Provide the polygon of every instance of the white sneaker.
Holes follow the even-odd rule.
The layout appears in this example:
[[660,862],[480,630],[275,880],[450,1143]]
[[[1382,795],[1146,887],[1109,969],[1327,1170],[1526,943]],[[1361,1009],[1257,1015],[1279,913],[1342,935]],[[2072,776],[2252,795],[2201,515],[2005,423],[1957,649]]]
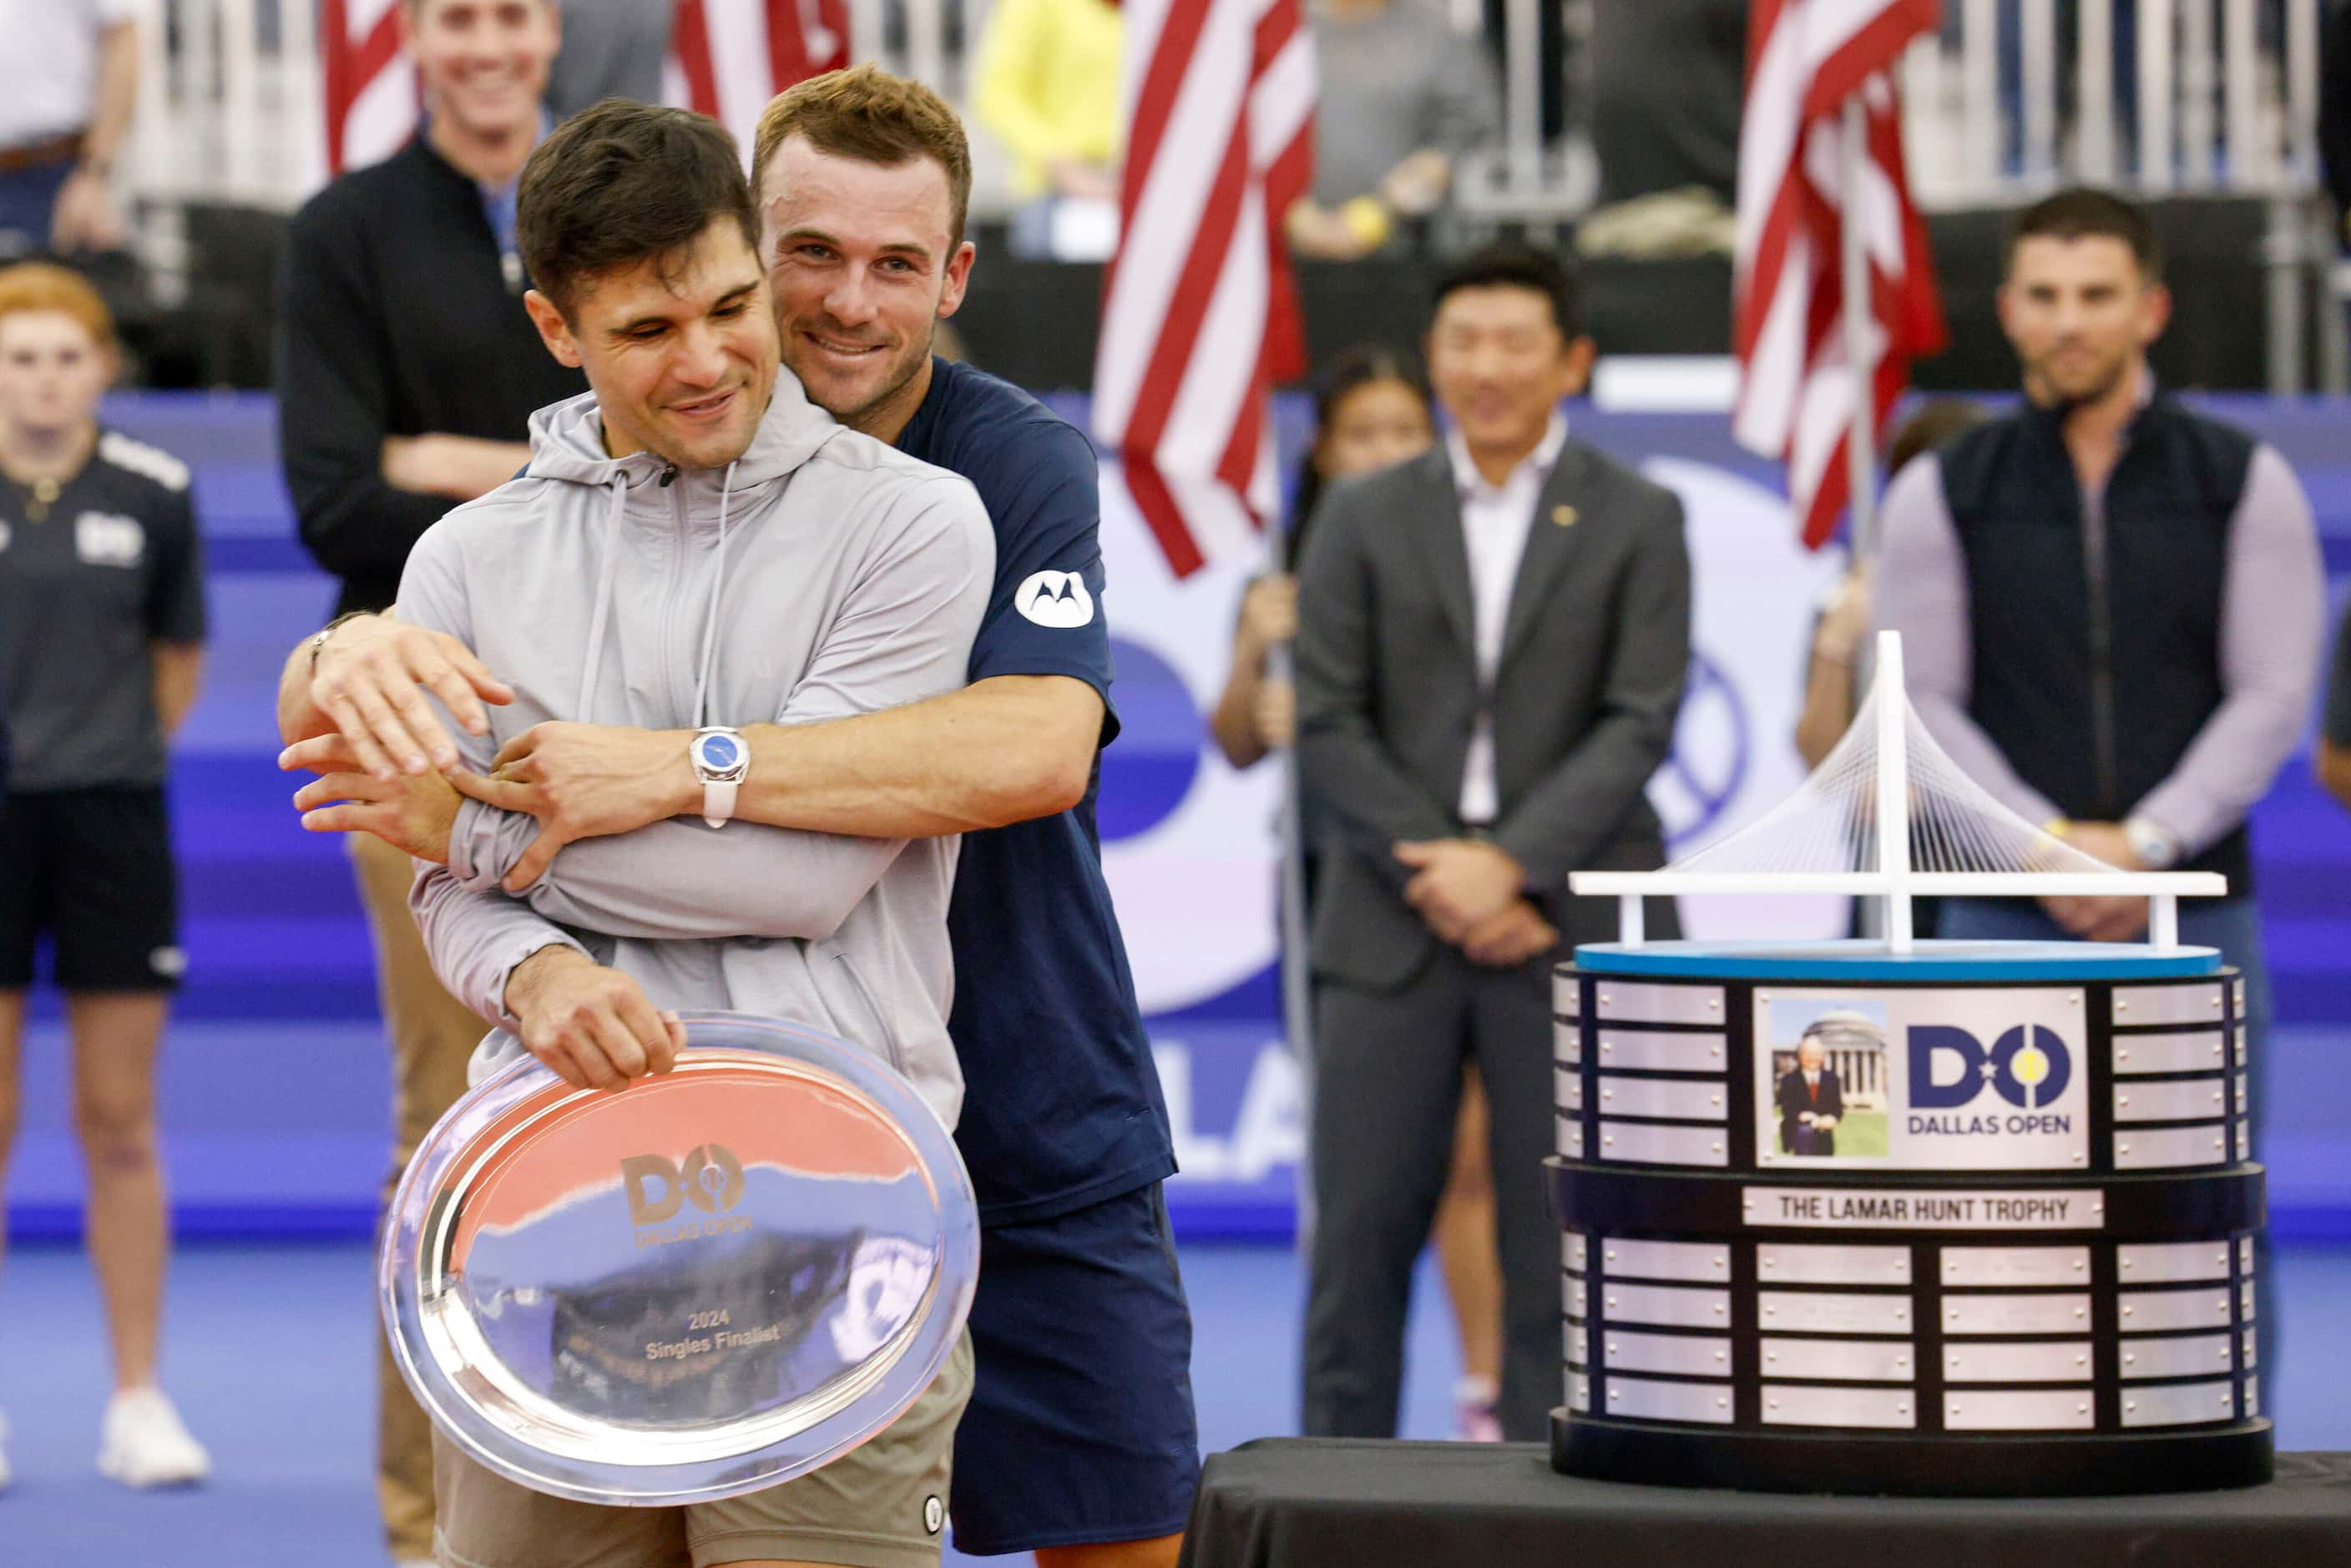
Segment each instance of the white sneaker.
[[151,1385],[116,1392],[107,1408],[98,1467],[102,1475],[136,1489],[190,1484],[205,1479],[210,1469],[208,1455],[185,1429],[174,1406],[158,1388]]

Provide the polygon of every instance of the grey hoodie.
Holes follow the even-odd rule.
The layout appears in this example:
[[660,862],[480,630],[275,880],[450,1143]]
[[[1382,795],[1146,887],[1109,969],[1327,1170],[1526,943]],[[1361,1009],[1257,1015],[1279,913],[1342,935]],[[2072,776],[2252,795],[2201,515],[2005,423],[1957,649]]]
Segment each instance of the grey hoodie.
[[[993,530],[968,482],[835,423],[782,371],[750,449],[726,471],[673,470],[658,456],[606,457],[592,393],[543,410],[531,420],[533,459],[526,475],[446,515],[409,556],[397,606],[402,619],[457,636],[518,694],[480,738],[455,733],[466,767],[485,771],[499,746],[543,719],[662,728],[820,721],[900,706],[959,687],[993,579]],[[875,1051],[905,1074],[951,1129],[961,1102],[962,1081],[946,1028],[953,977],[946,923],[958,840],[884,841],[800,832],[737,820],[714,831],[695,815],[566,846],[523,899],[498,887],[538,830],[536,819],[467,802],[457,816],[447,868],[423,863],[410,900],[435,970],[451,992],[485,1019],[513,1030],[503,999],[512,968],[549,943],[568,944],[637,978],[658,1008],[729,1008],[802,1021]],[[494,1035],[492,1055],[520,1048]]]

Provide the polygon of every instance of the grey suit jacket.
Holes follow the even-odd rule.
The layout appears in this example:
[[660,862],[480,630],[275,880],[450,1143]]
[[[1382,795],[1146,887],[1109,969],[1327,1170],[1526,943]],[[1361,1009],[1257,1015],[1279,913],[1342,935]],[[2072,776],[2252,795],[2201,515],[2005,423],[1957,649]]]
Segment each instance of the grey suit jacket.
[[1689,655],[1690,580],[1680,503],[1668,492],[1590,446],[1569,439],[1540,497],[1509,608],[1500,663],[1490,690],[1482,689],[1475,656],[1472,596],[1458,501],[1446,448],[1333,489],[1316,510],[1301,566],[1296,658],[1301,790],[1322,825],[1322,864],[1310,947],[1318,975],[1384,989],[1414,979],[1440,945],[1401,895],[1411,873],[1390,852],[1395,841],[1461,836],[1457,809],[1468,743],[1481,705],[1493,711],[1499,806],[1489,837],[1527,868],[1529,891],[1570,943],[1614,936],[1613,902],[1569,897],[1565,877],[1575,869],[1652,869],[1663,862],[1662,831],[1643,788],[1669,749]]

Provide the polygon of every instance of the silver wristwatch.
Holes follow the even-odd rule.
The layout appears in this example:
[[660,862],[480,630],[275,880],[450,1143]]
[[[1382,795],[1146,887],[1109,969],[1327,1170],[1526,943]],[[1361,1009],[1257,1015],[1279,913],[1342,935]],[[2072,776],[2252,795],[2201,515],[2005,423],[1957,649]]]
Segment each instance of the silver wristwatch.
[[703,820],[712,830],[722,827],[733,815],[739,784],[748,772],[749,750],[737,729],[724,727],[708,727],[698,730],[689,743],[689,761],[704,789]]
[[2134,854],[2144,867],[2151,871],[2168,870],[2180,859],[2181,846],[2170,833],[2144,818],[2133,817],[2122,823],[2123,833]]

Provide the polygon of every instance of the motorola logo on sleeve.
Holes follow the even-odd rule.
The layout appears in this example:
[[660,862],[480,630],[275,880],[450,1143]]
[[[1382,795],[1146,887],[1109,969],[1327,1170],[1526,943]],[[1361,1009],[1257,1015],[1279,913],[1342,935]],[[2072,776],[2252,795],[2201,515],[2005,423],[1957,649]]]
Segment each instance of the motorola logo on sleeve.
[[[712,1143],[695,1147],[679,1163],[659,1155],[626,1155],[620,1163],[622,1187],[640,1248],[749,1229],[749,1217],[729,1216],[744,1197],[745,1177],[738,1157],[722,1145]],[[689,1203],[710,1219],[675,1218]]]
[[1047,570],[1032,574],[1020,584],[1015,594],[1015,607],[1023,617],[1035,623],[1052,628],[1074,628],[1087,625],[1093,618],[1095,604],[1080,573]]

